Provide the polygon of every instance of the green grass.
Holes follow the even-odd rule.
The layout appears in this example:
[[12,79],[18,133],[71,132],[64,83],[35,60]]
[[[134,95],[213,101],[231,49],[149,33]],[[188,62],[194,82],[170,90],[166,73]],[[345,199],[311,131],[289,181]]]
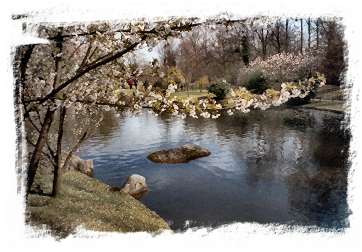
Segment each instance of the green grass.
[[210,96],[214,96],[211,94],[209,94],[207,90],[201,90],[197,89],[199,90],[182,91],[178,91],[174,93],[173,93],[171,97],[177,96],[178,98],[185,99],[187,98],[196,99],[200,97]]

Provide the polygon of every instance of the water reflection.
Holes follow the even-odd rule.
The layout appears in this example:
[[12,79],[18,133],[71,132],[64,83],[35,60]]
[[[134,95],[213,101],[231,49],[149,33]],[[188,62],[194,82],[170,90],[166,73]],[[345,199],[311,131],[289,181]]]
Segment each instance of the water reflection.
[[[177,119],[166,116],[156,117],[144,111],[141,115],[116,117],[113,113],[105,113],[103,122],[97,134],[86,142],[81,151],[81,156],[95,160],[95,176],[109,185],[119,186],[131,173],[139,173],[146,177],[151,191],[143,200],[146,205],[170,222],[173,228],[182,229],[186,220],[191,221],[191,226],[213,226],[234,222],[284,223],[316,226],[330,228],[341,228],[347,225],[348,206],[346,201],[347,179],[346,163],[349,140],[340,128],[340,118],[326,112],[297,112],[309,121],[307,127],[299,128],[285,122],[288,117],[294,118],[298,116],[294,110],[272,110],[263,112],[254,111],[247,115],[241,115],[214,120]],[[196,160],[186,164],[155,164],[145,158],[150,152],[190,142],[204,146],[212,152],[210,156]]]

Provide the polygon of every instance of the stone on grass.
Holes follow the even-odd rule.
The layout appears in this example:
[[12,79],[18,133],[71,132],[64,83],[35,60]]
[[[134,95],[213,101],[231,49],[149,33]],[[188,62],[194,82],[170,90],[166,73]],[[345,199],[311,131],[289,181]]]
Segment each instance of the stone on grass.
[[148,188],[145,177],[142,176],[137,174],[132,174],[134,175],[129,176],[123,186],[121,190],[121,191],[129,194],[134,197],[134,198],[139,199],[145,195],[148,191]]
[[93,177],[94,166],[93,161],[94,160],[84,160],[79,157],[75,155],[72,155],[69,161],[69,163],[67,167],[66,168],[67,171],[73,170],[78,171],[91,177]]

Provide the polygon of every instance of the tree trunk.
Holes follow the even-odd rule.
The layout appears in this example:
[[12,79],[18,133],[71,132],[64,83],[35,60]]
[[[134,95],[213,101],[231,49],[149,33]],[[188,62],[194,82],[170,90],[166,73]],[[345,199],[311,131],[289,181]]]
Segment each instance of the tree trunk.
[[263,59],[266,59],[267,53],[267,44],[268,30],[265,36],[264,33],[264,28],[261,28],[261,32],[259,34],[257,31],[257,34],[260,40],[262,49],[262,55]]
[[33,152],[28,166],[27,177],[27,195],[30,192],[32,184],[33,184],[36,173],[38,166],[40,160],[42,155],[42,150],[46,142],[48,135],[50,127],[53,121],[54,111],[52,111],[48,108],[47,112],[46,112],[43,124],[41,128],[37,142]]
[[308,48],[310,51],[311,43],[311,20],[309,17],[307,22],[308,32]]
[[317,19],[316,24],[316,48],[319,49],[319,28],[320,24],[319,23],[319,19]]
[[63,130],[64,121],[66,113],[66,109],[65,107],[61,107],[60,111],[59,120],[59,124],[57,142],[57,148],[55,160],[55,164],[53,174],[53,184],[51,196],[55,197],[58,191],[58,185],[59,171],[61,166],[62,154],[62,144]]
[[288,52],[289,48],[289,39],[288,35],[289,31],[288,28],[289,22],[288,17],[285,22],[285,51]]
[[241,49],[242,55],[242,59],[245,66],[248,66],[250,61],[250,50],[249,39],[247,35],[243,35],[242,38],[242,51]]
[[[35,45],[24,45],[17,48],[17,51],[15,55],[14,64],[14,77],[15,81],[14,96],[15,118],[16,128],[16,139],[17,145],[20,146],[23,142],[23,138],[24,136],[22,131],[23,127],[24,120],[23,113],[23,94],[22,90],[25,85],[26,76],[26,72],[27,66],[32,54]],[[16,166],[21,170],[22,162],[24,155],[22,148],[18,147],[16,155],[17,155]],[[19,173],[22,171],[19,169]]]
[[62,36],[62,30],[61,28],[58,32],[58,34],[55,41],[56,41],[57,54],[55,56],[54,54],[55,71],[55,75],[53,85],[53,89],[55,89],[57,84],[59,83],[60,75],[60,71],[61,67],[60,65],[62,57],[63,43],[64,40]]
[[303,54],[303,19],[300,19],[300,53]]
[[277,51],[279,53],[281,53],[281,49],[280,34],[280,25],[278,20],[276,27],[276,35]]
[[[55,162],[53,174],[53,182],[52,191],[51,195],[54,197],[57,193],[58,189],[58,182],[59,170],[61,165],[62,153],[62,146],[63,128],[66,110],[64,106],[60,108],[59,119],[58,133],[57,142],[57,147],[54,160]],[[55,76],[53,84],[53,90],[58,85],[60,77],[61,64],[61,58],[63,48],[63,44],[64,38],[63,40],[62,34],[63,30],[61,28],[58,32],[58,35],[55,40],[56,42],[57,53],[54,57],[55,67]]]

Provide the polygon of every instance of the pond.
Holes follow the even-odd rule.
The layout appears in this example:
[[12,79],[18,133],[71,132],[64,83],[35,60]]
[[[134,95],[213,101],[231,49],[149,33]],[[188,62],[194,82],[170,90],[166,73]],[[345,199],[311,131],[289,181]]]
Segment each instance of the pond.
[[[347,228],[349,211],[347,201],[348,150],[349,138],[341,128],[343,116],[328,112],[286,109],[275,109],[266,111],[254,111],[246,115],[224,116],[216,120],[210,119],[184,119],[168,116],[157,117],[145,110],[136,116],[118,115],[108,112],[104,114],[104,119],[96,134],[85,142],[79,153],[82,158],[94,160],[96,178],[111,186],[121,186],[130,174],[139,174],[146,177],[150,191],[141,201],[167,221],[174,230],[183,230],[188,227],[212,227],[237,222],[249,222],[298,225],[338,229]],[[157,150],[176,147],[186,143],[193,143],[209,149],[212,155],[182,164],[160,164],[149,161],[146,155]]]

